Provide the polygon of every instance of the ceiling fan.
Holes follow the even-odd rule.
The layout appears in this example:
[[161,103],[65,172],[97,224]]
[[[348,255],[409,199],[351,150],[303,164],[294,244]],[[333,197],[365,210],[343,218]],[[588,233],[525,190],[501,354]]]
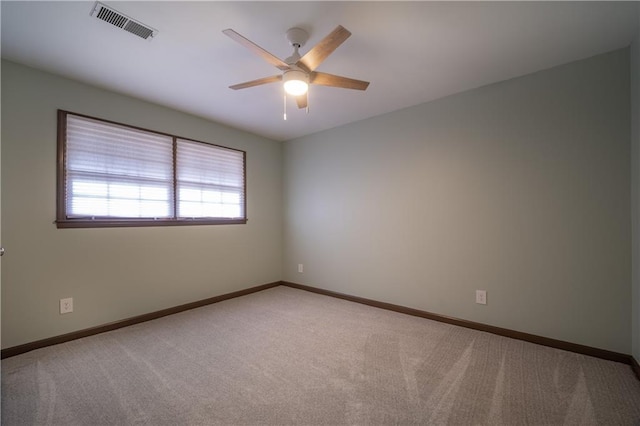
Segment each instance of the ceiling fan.
[[223,33],[258,55],[282,71],[282,74],[262,78],[229,86],[232,90],[237,90],[255,86],[283,81],[285,92],[295,96],[298,108],[308,108],[308,85],[312,84],[359,90],[366,90],[369,82],[321,72],[314,71],[328,56],[348,38],[351,34],[348,30],[339,25],[330,33],[303,56],[299,55],[299,48],[303,46],[308,39],[308,33],[300,28],[291,28],[286,33],[286,37],[294,50],[293,54],[283,61],[238,33],[231,29],[225,29]]

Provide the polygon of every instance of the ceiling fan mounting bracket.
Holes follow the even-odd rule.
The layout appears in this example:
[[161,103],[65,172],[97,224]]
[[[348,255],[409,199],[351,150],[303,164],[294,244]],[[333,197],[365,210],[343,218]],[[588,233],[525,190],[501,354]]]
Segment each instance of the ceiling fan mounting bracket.
[[310,35],[306,31],[300,28],[295,27],[289,29],[286,33],[286,37],[292,47],[293,46],[302,47],[307,41]]

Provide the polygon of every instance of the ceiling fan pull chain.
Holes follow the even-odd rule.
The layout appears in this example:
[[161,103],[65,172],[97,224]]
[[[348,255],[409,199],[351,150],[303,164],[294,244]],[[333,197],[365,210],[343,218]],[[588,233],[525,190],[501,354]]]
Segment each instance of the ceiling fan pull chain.
[[285,122],[287,120],[286,107],[286,91],[283,96],[284,101],[283,104],[283,108],[284,112],[283,117]]

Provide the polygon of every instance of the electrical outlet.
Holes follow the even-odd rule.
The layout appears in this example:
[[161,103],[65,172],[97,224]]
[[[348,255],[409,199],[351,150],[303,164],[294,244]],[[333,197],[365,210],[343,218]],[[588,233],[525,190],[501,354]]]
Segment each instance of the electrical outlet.
[[476,303],[486,305],[487,303],[487,292],[483,290],[476,290]]
[[63,298],[65,299],[60,299],[60,314],[64,314],[73,312],[73,298]]
[[298,264],[298,271],[299,273],[303,273],[304,268],[303,265],[304,264]]

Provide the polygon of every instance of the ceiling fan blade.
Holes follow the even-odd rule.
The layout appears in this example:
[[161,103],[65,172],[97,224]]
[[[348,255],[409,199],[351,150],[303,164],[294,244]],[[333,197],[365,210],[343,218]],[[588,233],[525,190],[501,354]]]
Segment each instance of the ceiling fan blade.
[[290,66],[272,54],[251,41],[238,33],[231,29],[226,29],[222,32],[232,39],[236,41],[250,50],[260,56],[268,62],[283,71],[288,70]]
[[315,70],[328,56],[348,38],[351,34],[349,31],[340,25],[333,30],[333,31],[317,44],[300,59],[296,64],[301,68],[308,72]]
[[282,75],[276,75],[274,76],[266,77],[250,81],[229,86],[230,89],[237,90],[256,86],[271,83],[277,82],[282,80]]
[[366,90],[370,83],[366,81],[358,80],[326,73],[318,72],[312,72],[309,77],[310,83],[319,85],[343,88],[359,90]]
[[296,101],[298,108],[303,109],[301,108],[306,108],[308,105],[308,96],[307,98],[308,93],[305,93],[305,94],[297,96],[296,99]]

